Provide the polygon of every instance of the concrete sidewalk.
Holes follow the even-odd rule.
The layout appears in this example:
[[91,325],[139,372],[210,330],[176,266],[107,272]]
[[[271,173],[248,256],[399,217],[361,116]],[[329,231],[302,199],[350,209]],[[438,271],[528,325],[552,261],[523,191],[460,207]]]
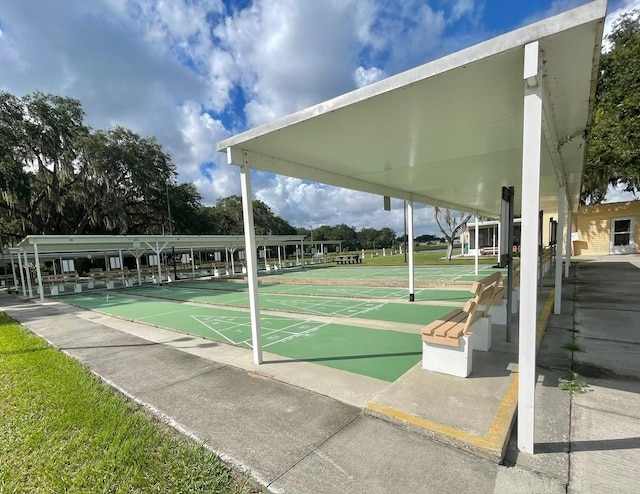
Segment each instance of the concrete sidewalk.
[[[449,378],[414,369],[392,384],[304,362],[287,362],[275,355],[272,363],[254,367],[248,350],[73,308],[57,302],[33,303],[9,295],[0,296],[0,308],[85,365],[88,369],[162,419],[201,442],[273,492],[408,492],[567,492],[605,492],[640,491],[640,475],[635,467],[640,460],[640,360],[637,356],[640,333],[636,292],[640,286],[639,256],[618,256],[572,267],[572,277],[563,290],[563,314],[551,316],[539,356],[535,455],[518,454],[513,441],[507,451],[505,467],[433,439],[444,440],[442,436],[418,433],[401,420],[379,420],[372,411],[371,403],[419,418],[438,410],[449,410],[440,422],[453,422],[452,428],[473,437],[485,437],[514,378],[513,344],[504,344],[494,334],[495,352],[474,354],[474,373],[469,379]],[[571,364],[572,353],[562,346],[571,340],[584,350],[572,356],[588,385],[586,393],[570,395],[558,387],[558,379],[564,377]],[[477,418],[467,430],[454,422],[466,416]],[[544,287],[540,299],[544,303],[548,289]]]

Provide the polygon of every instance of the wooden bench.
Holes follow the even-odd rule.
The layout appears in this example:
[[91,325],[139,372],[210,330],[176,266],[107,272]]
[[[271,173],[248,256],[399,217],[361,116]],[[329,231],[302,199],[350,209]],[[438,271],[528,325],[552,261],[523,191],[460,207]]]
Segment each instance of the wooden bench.
[[453,310],[444,316],[422,328],[423,356],[423,369],[461,377],[468,377],[472,370],[472,355],[474,349],[486,351],[491,347],[491,319],[485,315],[484,311],[478,309],[480,303],[488,304],[494,292],[494,285],[486,286],[479,282],[475,282],[471,290],[474,296],[466,302],[464,308]]
[[57,295],[65,291],[65,283],[73,284],[75,293],[81,292],[82,288],[79,282],[79,275],[75,272],[71,272],[69,273],[51,275],[43,275],[42,280],[43,284],[49,284],[49,287],[51,295]]
[[499,254],[499,250],[497,246],[485,246],[487,247],[483,247],[479,250],[481,255],[498,256]]

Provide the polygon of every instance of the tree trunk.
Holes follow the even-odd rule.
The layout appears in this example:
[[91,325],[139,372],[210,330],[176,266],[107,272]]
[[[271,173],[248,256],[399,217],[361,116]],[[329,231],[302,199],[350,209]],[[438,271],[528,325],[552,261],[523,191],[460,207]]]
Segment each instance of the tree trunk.
[[453,249],[454,247],[453,243],[453,239],[449,240],[447,240],[447,252],[446,257],[447,261],[450,261],[453,253]]

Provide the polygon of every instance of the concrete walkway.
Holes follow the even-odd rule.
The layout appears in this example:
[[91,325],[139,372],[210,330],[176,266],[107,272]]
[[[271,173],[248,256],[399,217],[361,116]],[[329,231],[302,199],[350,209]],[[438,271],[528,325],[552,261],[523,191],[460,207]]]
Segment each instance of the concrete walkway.
[[[536,455],[518,454],[512,440],[502,466],[394,423],[373,417],[367,404],[378,402],[412,413],[427,408],[416,392],[412,409],[411,386],[386,383],[351,374],[304,362],[287,362],[277,356],[274,363],[255,367],[247,350],[73,308],[57,302],[32,303],[15,296],[0,295],[0,308],[60,349],[83,363],[87,368],[162,419],[201,442],[273,492],[320,493],[510,492],[514,493],[579,492],[640,492],[640,358],[640,332],[638,296],[640,285],[640,256],[615,256],[573,266],[571,278],[563,290],[563,314],[551,316],[540,351],[537,394]],[[478,430],[484,431],[494,418],[482,415],[487,406],[494,407],[503,398],[474,390],[482,381],[493,382],[504,392],[506,375],[490,375],[475,379],[452,378],[439,387],[439,400],[466,415],[478,415]],[[571,395],[558,388],[558,379],[565,377],[573,359],[581,375],[573,385],[586,384],[585,392]],[[409,372],[404,382],[417,384],[427,373],[418,369]],[[563,346],[571,341],[584,351],[572,353]],[[495,365],[494,359],[480,357],[478,365]],[[505,355],[502,367],[511,365],[500,342],[496,346]]]

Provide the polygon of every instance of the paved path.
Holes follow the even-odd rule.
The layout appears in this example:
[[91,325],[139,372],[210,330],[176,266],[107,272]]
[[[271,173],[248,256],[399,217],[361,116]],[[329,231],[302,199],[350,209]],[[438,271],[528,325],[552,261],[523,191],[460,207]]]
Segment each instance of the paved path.
[[[286,384],[266,373],[265,366],[252,366],[248,351],[203,339],[135,325],[55,304],[37,304],[6,295],[0,296],[1,308],[159,417],[202,442],[274,492],[315,493],[367,492],[372,493],[489,492],[504,493],[577,493],[640,492],[640,334],[638,294],[640,287],[640,256],[619,256],[573,267],[571,281],[564,287],[562,314],[551,317],[539,356],[535,455],[518,454],[512,446],[506,458],[507,468],[363,414],[360,407],[347,404],[361,399],[344,395],[340,400],[304,388],[305,375],[317,377],[304,362],[285,367],[296,374],[297,385]],[[573,359],[588,387],[585,393],[571,395],[558,388],[558,379],[565,375]],[[329,373],[325,383],[315,383],[315,390],[340,387],[339,375]],[[572,341],[585,351],[572,353],[563,346]],[[373,393],[379,382],[361,381]]]

